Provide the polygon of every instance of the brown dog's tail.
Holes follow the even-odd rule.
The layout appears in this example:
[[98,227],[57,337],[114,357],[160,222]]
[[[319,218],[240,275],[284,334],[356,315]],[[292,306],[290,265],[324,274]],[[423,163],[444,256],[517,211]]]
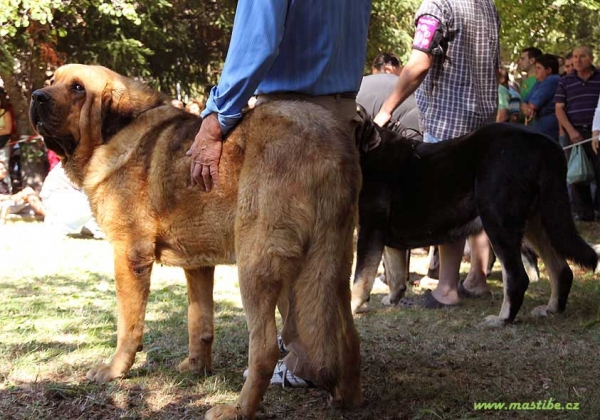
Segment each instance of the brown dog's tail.
[[551,162],[546,162],[550,169],[545,172],[546,176],[541,181],[540,204],[541,222],[551,244],[559,254],[585,268],[595,271],[598,261],[598,256],[594,250],[579,234],[573,220],[565,183],[567,170],[566,162],[560,153],[553,152]]

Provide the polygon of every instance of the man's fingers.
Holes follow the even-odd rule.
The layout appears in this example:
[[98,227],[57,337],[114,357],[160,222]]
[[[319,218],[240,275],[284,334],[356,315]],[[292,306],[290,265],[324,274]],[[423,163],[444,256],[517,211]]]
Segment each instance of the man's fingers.
[[205,187],[203,179],[201,175],[202,167],[201,163],[193,162],[193,167],[191,177],[193,181],[193,183],[198,185],[202,190],[205,190]]
[[218,166],[217,164],[213,164],[209,166],[210,174],[210,175],[212,179],[212,182],[215,187],[215,189],[218,185],[219,181],[219,173]]
[[202,169],[201,173],[205,191],[210,191],[212,187],[212,181],[210,173],[210,167],[207,165],[202,165]]

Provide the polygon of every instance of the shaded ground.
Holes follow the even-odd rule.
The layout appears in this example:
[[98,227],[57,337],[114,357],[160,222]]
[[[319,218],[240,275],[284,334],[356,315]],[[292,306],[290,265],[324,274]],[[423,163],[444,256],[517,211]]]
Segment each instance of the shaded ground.
[[[243,382],[242,374],[247,360],[247,331],[239,298],[235,267],[218,267],[215,296],[217,303],[217,337],[214,350],[215,376],[202,378],[176,373],[176,365],[185,357],[187,344],[185,279],[181,270],[156,266],[143,348],[128,378],[105,385],[95,385],[84,380],[87,369],[96,362],[110,357],[116,342],[115,302],[111,247],[106,242],[73,238],[57,241],[46,240],[40,223],[12,223],[0,228],[0,298],[0,419],[198,419],[215,403],[234,402]],[[491,299],[465,301],[461,308],[432,311],[385,308],[379,303],[386,289],[380,285],[372,299],[371,310],[355,319],[362,339],[363,387],[367,403],[359,410],[343,411],[328,408],[326,392],[316,389],[269,389],[265,399],[266,418],[287,419],[443,419],[471,418],[584,419],[600,418],[600,382],[597,357],[600,341],[600,284],[595,276],[575,269],[575,281],[566,314],[537,320],[528,314],[531,309],[548,301],[550,287],[544,271],[540,282],[531,285],[517,324],[499,329],[480,328],[480,320],[499,311],[502,292],[498,265],[490,280],[495,295]],[[496,410],[474,410],[474,402],[542,402],[551,399],[563,403],[579,403],[579,410]],[[578,225],[589,241],[600,243],[600,229],[594,224]],[[413,276],[419,277],[425,267],[425,255],[413,254]]]

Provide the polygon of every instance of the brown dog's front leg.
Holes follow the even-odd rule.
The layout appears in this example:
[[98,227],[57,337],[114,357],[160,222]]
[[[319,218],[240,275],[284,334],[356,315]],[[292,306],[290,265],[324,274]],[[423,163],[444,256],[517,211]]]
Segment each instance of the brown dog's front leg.
[[142,349],[142,339],[144,326],[145,312],[149,294],[150,282],[153,260],[149,258],[144,258],[139,256],[129,257],[126,245],[114,244],[114,251],[118,319],[117,338],[117,349],[110,363],[99,363],[89,370],[86,376],[90,380],[101,383],[107,382],[126,374],[134,363],[136,353]]
[[214,267],[205,267],[192,270],[185,270],[187,282],[188,300],[188,322],[189,344],[189,356],[179,365],[178,370],[181,372],[193,372],[203,374],[210,374],[212,371],[212,347],[214,336],[214,304],[213,299]]

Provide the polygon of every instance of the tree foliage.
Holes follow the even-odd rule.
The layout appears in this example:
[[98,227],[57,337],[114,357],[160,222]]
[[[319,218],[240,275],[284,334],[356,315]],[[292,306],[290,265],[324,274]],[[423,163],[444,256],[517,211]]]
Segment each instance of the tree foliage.
[[593,47],[598,54],[600,45],[596,45],[600,37],[600,3],[596,0],[503,0],[496,3],[502,22],[502,31],[501,36],[503,51],[503,57],[505,62],[515,58],[521,49],[531,46],[539,47],[542,51],[559,55],[564,55],[578,45],[588,45]]
[[[105,65],[120,73],[141,78],[158,88],[175,96],[178,85],[184,92],[194,95],[217,81],[229,42],[236,0],[37,0],[0,0],[0,75],[7,83],[9,91],[28,97],[33,89],[42,85],[49,72],[63,63],[74,62]],[[562,54],[581,44],[594,44],[600,37],[600,2],[596,0],[502,0],[496,2],[503,23],[501,37],[504,62],[509,63],[516,58],[520,49],[533,45],[545,51]],[[365,71],[369,70],[372,59],[380,52],[393,51],[404,61],[408,58],[414,27],[414,14],[422,0],[373,0]]]

